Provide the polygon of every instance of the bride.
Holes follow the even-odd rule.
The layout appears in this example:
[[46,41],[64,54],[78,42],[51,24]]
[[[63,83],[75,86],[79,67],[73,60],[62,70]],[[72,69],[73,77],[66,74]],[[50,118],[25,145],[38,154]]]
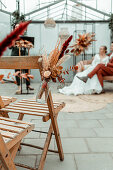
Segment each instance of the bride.
[[96,54],[93,61],[92,62],[92,63],[87,69],[82,72],[77,73],[74,78],[73,81],[70,86],[64,87],[63,89],[59,89],[59,92],[63,94],[69,95],[74,94],[74,95],[87,94],[101,93],[103,89],[102,88],[99,82],[98,78],[96,74],[90,79],[88,79],[86,83],[85,83],[79,79],[79,77],[83,77],[88,75],[88,73],[90,73],[99,63],[103,63],[103,64],[107,65],[108,61],[109,63],[109,58],[106,54],[107,50],[107,47],[105,46],[101,46],[99,50],[99,54]]

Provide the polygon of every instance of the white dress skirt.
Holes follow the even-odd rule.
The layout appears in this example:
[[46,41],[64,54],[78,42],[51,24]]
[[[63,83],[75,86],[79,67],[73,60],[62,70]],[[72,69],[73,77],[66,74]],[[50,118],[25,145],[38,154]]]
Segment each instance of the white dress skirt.
[[75,94],[73,95],[88,94],[92,94],[97,93],[97,94],[101,93],[102,89],[102,88],[98,79],[97,75],[96,74],[90,79],[89,77],[88,79],[86,83],[85,83],[78,78],[77,79],[77,75],[79,77],[83,77],[88,75],[98,64],[102,63],[106,65],[109,61],[109,57],[107,56],[103,59],[101,61],[99,54],[96,54],[92,63],[87,69],[82,72],[77,73],[74,78],[73,81],[70,86],[67,86],[61,89],[59,89],[59,92],[63,94],[68,95]]

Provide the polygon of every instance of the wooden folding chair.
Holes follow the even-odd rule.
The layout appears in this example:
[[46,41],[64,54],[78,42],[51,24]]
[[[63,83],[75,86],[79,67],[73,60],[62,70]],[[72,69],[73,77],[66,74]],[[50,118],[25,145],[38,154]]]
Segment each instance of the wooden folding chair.
[[[8,106],[5,107],[5,106],[1,99],[0,104],[1,102],[0,108],[1,106],[0,113],[1,115],[7,117],[9,117],[8,112],[13,112],[11,113],[19,114],[18,119],[21,120],[23,119],[24,115],[40,116],[44,122],[46,122],[50,119],[51,121],[49,129],[47,133],[47,137],[45,141],[44,148],[28,144],[22,144],[28,146],[29,146],[43,150],[41,158],[39,165],[38,170],[43,170],[44,164],[46,157],[48,151],[59,153],[60,160],[63,160],[64,158],[62,146],[61,142],[60,135],[57,122],[57,117],[59,112],[65,105],[65,103],[53,103],[51,94],[50,90],[48,94],[48,92],[48,89],[46,89],[46,92],[48,95],[47,99],[47,103],[43,104],[35,102],[37,101],[35,100],[23,100],[14,104],[12,103]],[[40,56],[3,56],[0,60],[0,69],[40,69],[40,74],[41,72],[41,65],[38,61],[38,60]],[[58,151],[55,151],[48,149],[50,144],[51,139],[53,134],[53,131],[55,136]]]
[[32,124],[17,120],[12,120],[7,118],[1,117],[0,118],[0,161],[1,159],[0,166],[0,170],[16,170],[16,165],[15,167],[14,161],[16,154],[20,145],[21,140],[29,133],[34,129],[34,125]]
[[[43,170],[44,164],[46,157],[48,151],[58,153],[61,161],[65,160],[64,159],[64,156],[62,147],[60,135],[57,122],[57,117],[59,112],[65,105],[65,103],[53,103],[51,94],[50,90],[49,92],[47,87],[46,92],[47,95],[48,93],[47,99],[47,103],[42,104],[37,102],[34,98],[34,100],[26,99],[24,99],[20,101],[15,103],[11,103],[11,104],[5,107],[2,104],[1,106],[0,113],[4,116],[8,117],[8,112],[15,113],[15,114],[19,114],[18,119],[21,120],[23,119],[24,115],[40,116],[44,122],[46,122],[50,119],[51,120],[48,132],[47,131],[47,135],[44,146],[43,148],[38,146],[36,146],[29,144],[21,143],[21,145],[23,145],[33,147],[38,149],[42,149],[43,150],[39,165],[38,170]],[[59,151],[50,150],[49,147],[53,133],[55,136],[56,142],[58,150]],[[24,167],[23,165],[22,167]]]

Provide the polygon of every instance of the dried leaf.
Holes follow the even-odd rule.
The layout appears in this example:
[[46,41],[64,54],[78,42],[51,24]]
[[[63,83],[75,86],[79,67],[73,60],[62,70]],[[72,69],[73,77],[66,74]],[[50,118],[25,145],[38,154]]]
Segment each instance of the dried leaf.
[[69,55],[64,55],[58,62],[56,65],[56,67],[60,66],[61,64],[68,60],[71,56]]
[[3,79],[4,75],[2,75],[4,74],[0,75],[0,81]]

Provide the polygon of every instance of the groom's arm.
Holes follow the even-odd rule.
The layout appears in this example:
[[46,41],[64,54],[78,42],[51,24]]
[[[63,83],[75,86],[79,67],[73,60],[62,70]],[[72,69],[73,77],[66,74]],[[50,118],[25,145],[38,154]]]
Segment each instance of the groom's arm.
[[113,63],[108,63],[107,66],[109,67],[113,67]]
[[113,67],[113,56],[110,61],[107,65],[109,67]]

